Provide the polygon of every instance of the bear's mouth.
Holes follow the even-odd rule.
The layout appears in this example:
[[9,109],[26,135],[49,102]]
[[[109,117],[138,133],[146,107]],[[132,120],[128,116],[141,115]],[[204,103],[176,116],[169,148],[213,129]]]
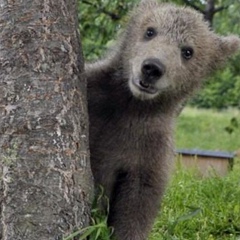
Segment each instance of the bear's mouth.
[[156,94],[158,90],[157,89],[155,86],[141,79],[133,79],[133,81],[132,81],[135,87],[137,87],[140,91],[150,94]]

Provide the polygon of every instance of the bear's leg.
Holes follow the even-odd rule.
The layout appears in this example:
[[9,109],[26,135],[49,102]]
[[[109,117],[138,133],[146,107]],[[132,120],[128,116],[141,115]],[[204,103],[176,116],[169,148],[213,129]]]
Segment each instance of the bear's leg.
[[145,240],[153,223],[155,217],[157,213],[159,208],[160,196],[162,192],[161,187],[161,183],[157,179],[156,174],[152,171],[147,171],[146,169],[142,171],[118,171],[115,183],[110,201],[110,211],[108,220],[109,226],[114,226],[114,236],[118,240]]

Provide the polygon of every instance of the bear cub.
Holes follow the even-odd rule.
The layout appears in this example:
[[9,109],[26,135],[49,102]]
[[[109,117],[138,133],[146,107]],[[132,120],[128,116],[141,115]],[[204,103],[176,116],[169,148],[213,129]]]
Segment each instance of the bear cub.
[[142,0],[131,14],[126,28],[119,38],[115,47],[102,59],[93,63],[89,63],[85,66],[88,88],[88,102],[90,126],[90,143],[91,165],[96,185],[102,185],[109,199],[110,209],[107,223],[114,228],[114,237],[118,240],[142,240],[146,239],[159,209],[160,201],[163,195],[171,165],[174,158],[173,131],[174,121],[186,99],[196,90],[211,72],[222,66],[225,61],[239,49],[240,39],[236,36],[220,36],[211,31],[200,13],[187,7],[178,7],[172,4],[160,3],[154,0]]

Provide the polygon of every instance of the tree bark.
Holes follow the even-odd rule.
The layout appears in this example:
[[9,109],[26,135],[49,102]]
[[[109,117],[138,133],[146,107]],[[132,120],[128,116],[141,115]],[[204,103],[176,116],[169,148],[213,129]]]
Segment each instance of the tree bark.
[[86,84],[82,74],[83,68],[83,60],[78,31],[77,11],[76,0],[16,0],[0,0],[0,192],[0,239],[5,240],[59,240],[68,235],[74,230],[87,225],[89,218],[89,206],[92,190],[92,177],[90,169],[88,145],[88,122],[86,102]]
[[205,20],[209,22],[211,27],[212,27],[213,23],[213,19],[215,12],[215,1],[213,0],[207,0],[205,8],[204,15]]

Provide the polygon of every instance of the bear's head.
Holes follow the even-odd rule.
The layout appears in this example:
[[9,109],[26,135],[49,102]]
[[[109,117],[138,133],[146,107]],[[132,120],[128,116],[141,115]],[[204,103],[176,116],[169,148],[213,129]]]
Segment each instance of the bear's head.
[[131,16],[125,32],[123,34],[123,40],[122,44],[124,69],[130,90],[134,96],[142,100],[149,99],[154,99],[166,91],[169,94],[181,94],[190,93],[199,86],[202,81],[209,74],[220,66],[233,54],[240,48],[240,39],[236,36],[229,36],[225,37],[215,34],[204,20],[202,14],[188,7],[180,7],[170,4],[157,3],[155,0],[143,0],[133,12]]

